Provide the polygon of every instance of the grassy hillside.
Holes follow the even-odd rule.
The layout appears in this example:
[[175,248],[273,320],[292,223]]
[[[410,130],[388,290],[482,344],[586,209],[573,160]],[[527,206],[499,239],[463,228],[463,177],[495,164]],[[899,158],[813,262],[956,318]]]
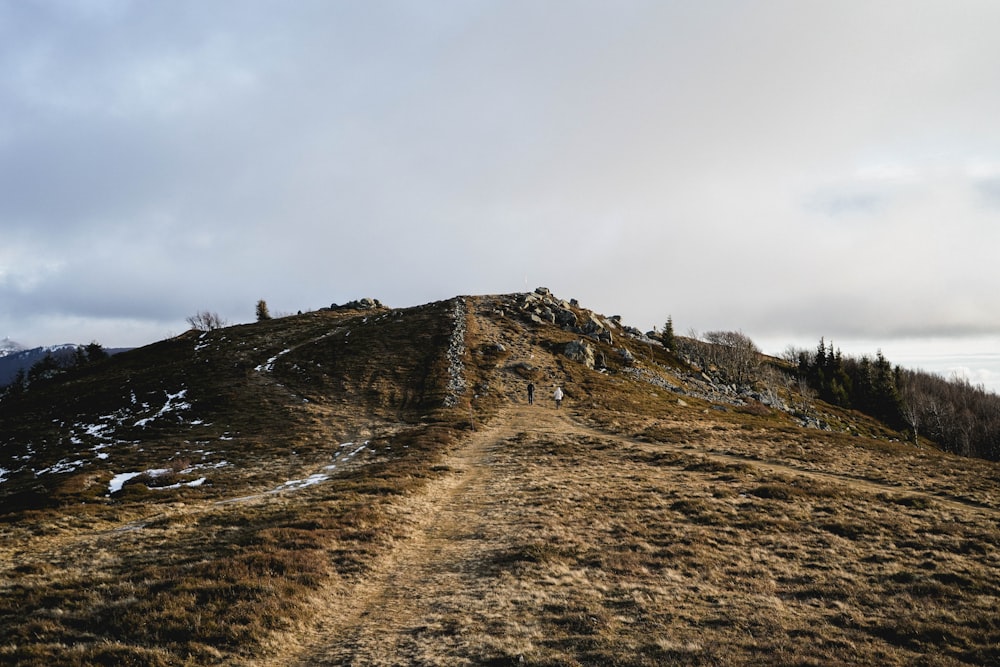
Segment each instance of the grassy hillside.
[[[454,299],[417,308],[325,311],[183,336],[120,355],[0,404],[0,662],[29,665],[140,664],[366,665],[421,664],[655,665],[666,664],[988,664],[1000,662],[999,466],[900,443],[895,433],[859,414],[816,404],[831,432],[802,427],[789,412],[707,391],[703,379],[666,350],[615,328],[612,343],[593,340],[530,313],[523,295]],[[566,345],[584,337],[604,365],[597,371],[566,356]],[[558,304],[580,324],[597,316],[574,305]],[[527,382],[538,387],[536,406],[524,404]],[[557,384],[567,395],[558,411],[549,396]]]

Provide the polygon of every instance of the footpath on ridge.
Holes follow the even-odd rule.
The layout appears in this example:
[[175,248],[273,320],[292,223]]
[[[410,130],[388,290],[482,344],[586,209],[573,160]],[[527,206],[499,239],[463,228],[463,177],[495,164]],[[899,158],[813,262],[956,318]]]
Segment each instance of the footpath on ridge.
[[434,634],[434,621],[481,605],[488,591],[479,590],[477,567],[505,545],[510,534],[523,530],[516,508],[509,501],[520,493],[516,486],[525,480],[511,473],[511,461],[504,451],[505,442],[535,432],[555,433],[567,430],[565,420],[552,409],[516,404],[503,413],[492,424],[472,434],[463,447],[444,461],[450,473],[430,484],[428,490],[410,503],[406,511],[417,526],[349,600],[335,600],[313,632],[314,640],[292,664],[305,666],[337,664],[366,665],[404,664],[430,658],[421,643],[421,630]]

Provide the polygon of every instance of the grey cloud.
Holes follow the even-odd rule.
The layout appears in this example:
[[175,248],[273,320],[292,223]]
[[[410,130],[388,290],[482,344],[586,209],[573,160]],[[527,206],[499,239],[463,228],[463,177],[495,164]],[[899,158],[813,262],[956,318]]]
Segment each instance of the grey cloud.
[[[540,283],[647,328],[672,314],[679,328],[829,334],[986,331],[999,325],[989,304],[998,275],[990,254],[997,237],[991,217],[998,190],[988,176],[954,177],[970,157],[1000,165],[1000,97],[994,84],[1000,50],[984,28],[1000,16],[992,6],[927,3],[659,3],[290,3],[224,2],[129,3],[0,3],[0,230],[9,250],[0,249],[1,326],[17,339],[32,337],[15,329],[35,316],[150,321],[158,331],[199,307],[218,310],[230,320],[250,319],[256,298],[266,298],[275,311],[292,311],[369,295],[394,305],[410,305],[462,293],[532,289]],[[894,164],[922,175],[915,184],[880,178],[871,165]]]
[[1000,178],[994,179],[982,180],[976,184],[977,189],[987,202],[994,206],[1000,205]]

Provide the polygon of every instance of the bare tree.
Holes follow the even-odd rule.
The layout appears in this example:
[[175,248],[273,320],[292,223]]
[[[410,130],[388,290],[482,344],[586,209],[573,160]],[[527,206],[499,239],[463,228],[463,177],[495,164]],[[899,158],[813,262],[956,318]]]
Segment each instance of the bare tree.
[[928,399],[918,386],[916,374],[904,374],[900,376],[905,380],[901,389],[901,413],[904,420],[911,429],[914,445],[919,445],[919,431],[924,413],[928,411]]
[[728,376],[730,380],[739,385],[749,385],[758,379],[761,365],[761,351],[751,339],[740,331],[714,331],[705,333],[705,340],[710,344],[708,348],[713,363]]
[[228,325],[228,322],[224,320],[215,312],[201,311],[194,315],[187,317],[186,321],[190,324],[193,329],[201,331],[209,331],[222,328]]

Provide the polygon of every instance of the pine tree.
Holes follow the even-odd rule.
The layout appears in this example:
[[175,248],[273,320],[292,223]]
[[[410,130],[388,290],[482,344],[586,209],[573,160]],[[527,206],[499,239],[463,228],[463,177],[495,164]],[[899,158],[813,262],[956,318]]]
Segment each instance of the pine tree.
[[93,341],[85,347],[85,350],[87,361],[91,363],[108,358],[108,354],[101,344],[96,341]]
[[823,369],[827,366],[827,356],[825,338],[821,337],[817,350],[815,364],[816,368]]
[[256,309],[257,321],[271,320],[271,316],[269,312],[268,307],[265,300],[262,299],[257,302]]
[[669,314],[661,336],[661,341],[667,350],[673,350],[675,343],[675,337],[672,318]]
[[884,356],[878,349],[873,370],[873,398],[875,403],[874,407],[876,416],[891,424],[899,421],[901,412],[901,403],[899,391],[896,384],[896,377],[891,364]]

